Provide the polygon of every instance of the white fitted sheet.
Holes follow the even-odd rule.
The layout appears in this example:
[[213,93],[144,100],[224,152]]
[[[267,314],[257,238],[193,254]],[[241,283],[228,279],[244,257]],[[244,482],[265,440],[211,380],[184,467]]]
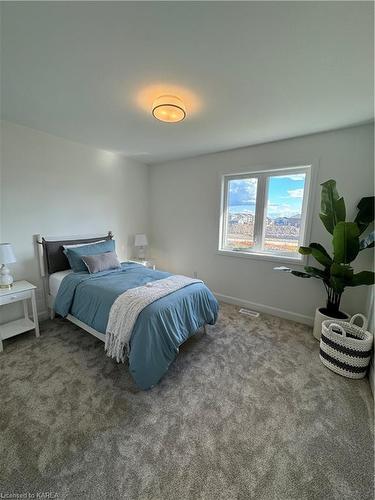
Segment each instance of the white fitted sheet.
[[50,294],[54,297],[56,297],[60,286],[62,281],[64,277],[73,272],[70,268],[69,270],[66,270],[54,273],[49,276],[49,288]]

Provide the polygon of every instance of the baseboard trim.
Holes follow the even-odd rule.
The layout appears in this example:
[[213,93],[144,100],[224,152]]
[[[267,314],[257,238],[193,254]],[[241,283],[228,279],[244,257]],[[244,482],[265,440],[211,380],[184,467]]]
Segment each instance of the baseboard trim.
[[305,324],[311,326],[313,325],[313,317],[274,307],[245,300],[230,296],[214,292],[214,294],[218,300],[232,304],[249,308],[253,309],[257,311],[276,316],[286,319]]

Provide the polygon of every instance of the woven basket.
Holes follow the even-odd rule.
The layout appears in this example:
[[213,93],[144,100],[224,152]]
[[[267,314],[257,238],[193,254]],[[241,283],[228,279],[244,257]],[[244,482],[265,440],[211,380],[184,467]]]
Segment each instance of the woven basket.
[[[322,323],[322,333],[320,343],[320,358],[323,364],[331,370],[345,377],[356,379],[363,378],[366,374],[372,353],[373,335],[366,330],[368,323],[366,318],[361,314],[356,314],[351,318],[350,322],[335,320],[327,320]],[[362,327],[356,326],[354,323],[357,318],[362,318]]]

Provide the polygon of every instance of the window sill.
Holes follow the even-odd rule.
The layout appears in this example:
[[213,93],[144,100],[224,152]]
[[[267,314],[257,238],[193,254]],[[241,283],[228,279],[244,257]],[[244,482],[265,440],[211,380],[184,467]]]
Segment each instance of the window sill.
[[303,266],[306,264],[304,256],[300,258],[298,257],[294,258],[289,256],[279,256],[263,253],[251,252],[247,252],[227,250],[218,250],[216,254],[221,255],[242,258],[267,261],[288,264],[293,264],[299,266]]

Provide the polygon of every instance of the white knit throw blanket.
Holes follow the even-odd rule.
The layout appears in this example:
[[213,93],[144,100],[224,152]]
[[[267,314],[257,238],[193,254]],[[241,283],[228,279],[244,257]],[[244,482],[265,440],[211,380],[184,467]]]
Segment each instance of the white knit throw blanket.
[[120,361],[124,362],[126,348],[129,353],[129,343],[133,328],[138,317],[144,308],[153,302],[171,293],[194,283],[202,283],[202,280],[194,279],[180,275],[174,275],[167,278],[147,283],[146,285],[130,289],[125,292],[118,297],[113,304],[110,311],[108,323],[106,331],[105,350],[108,356]]

